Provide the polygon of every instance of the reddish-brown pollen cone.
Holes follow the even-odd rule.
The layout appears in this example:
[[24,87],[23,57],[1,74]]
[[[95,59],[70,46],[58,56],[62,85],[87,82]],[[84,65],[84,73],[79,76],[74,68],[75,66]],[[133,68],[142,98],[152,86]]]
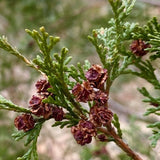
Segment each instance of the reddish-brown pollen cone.
[[72,92],[75,97],[78,97],[79,95],[83,90],[83,88],[81,84],[79,83],[78,83],[73,87]]
[[153,107],[158,107],[160,105],[157,103],[152,103],[154,102],[151,103],[149,104],[155,106]]
[[33,95],[30,101],[29,102],[29,107],[35,108],[41,104],[42,102],[42,98],[37,96]]
[[43,92],[47,92],[47,89],[51,87],[48,81],[44,79],[42,79],[38,81],[37,82],[35,85],[37,89],[38,94],[39,93]]
[[84,81],[83,84],[79,84],[79,83],[74,86],[74,88],[72,90],[73,95],[75,96],[77,101],[80,102],[85,102],[90,101],[94,98],[92,98],[93,88],[91,87],[89,82],[88,81]]
[[96,88],[102,88],[104,84],[108,77],[107,69],[103,69],[100,65],[92,65],[92,67],[86,72],[85,76],[88,81]]
[[16,117],[14,121],[15,127],[19,130],[24,130],[22,131],[26,132],[34,128],[35,122],[32,116],[33,115],[27,114],[23,114],[21,115]]
[[37,82],[35,85],[37,89],[37,93],[42,94],[40,95],[47,96],[52,95],[52,93],[48,92],[48,88],[51,88],[51,86],[47,80],[46,79],[42,79],[38,81]]
[[141,56],[140,57],[145,55],[149,52],[148,51],[144,50],[151,47],[150,44],[146,43],[144,43],[146,42],[140,39],[139,40],[135,40],[131,43],[130,48],[133,53],[137,56]]
[[94,124],[89,121],[80,120],[78,124],[78,125],[72,127],[71,130],[72,133],[74,137],[78,144],[83,145],[88,144],[92,141],[92,137],[96,135],[96,132]]
[[93,106],[90,110],[90,120],[96,127],[100,127],[101,125],[105,125],[104,126],[108,123],[112,123],[111,122],[113,115],[113,113],[105,107],[103,106],[97,107],[99,106],[94,105],[96,106]]
[[56,121],[62,121],[64,118],[64,112],[62,108],[55,106],[53,107],[52,116],[55,120]]
[[99,118],[98,113],[98,107],[97,106],[93,106],[90,110],[90,121],[97,127],[101,127],[102,125],[101,119]]
[[44,110],[43,113],[45,114],[42,115],[44,119],[47,119],[52,117],[53,110],[53,106],[47,103],[42,103],[43,108],[44,106]]
[[103,142],[107,141],[107,138],[105,134],[100,134],[96,136],[98,137],[97,138],[102,142]]
[[52,105],[45,103],[42,102],[43,98],[36,96],[33,95],[33,96],[29,103],[29,107],[31,108],[31,112],[35,115],[39,117],[42,116],[43,116],[44,119],[46,119],[50,118],[51,114],[52,116],[53,109]]
[[106,104],[108,100],[108,95],[105,93],[99,90],[100,91],[94,92],[95,96],[94,94],[94,100],[97,106],[101,106]]

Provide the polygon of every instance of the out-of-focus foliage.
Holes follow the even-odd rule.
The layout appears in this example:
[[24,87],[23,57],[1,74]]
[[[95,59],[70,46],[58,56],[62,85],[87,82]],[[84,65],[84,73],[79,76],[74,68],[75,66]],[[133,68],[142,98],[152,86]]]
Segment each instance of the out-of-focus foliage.
[[[70,53],[73,53],[77,55],[75,61],[80,59],[84,59],[90,55],[94,55],[94,50],[87,38],[88,33],[90,33],[93,28],[106,27],[107,21],[111,16],[110,9],[107,8],[107,1],[82,1],[79,0],[75,1],[67,0],[69,1],[62,0],[60,1],[56,0],[52,1],[48,0],[39,0],[38,3],[34,0],[27,0],[29,1],[21,0],[4,0],[0,1],[0,19],[1,21],[0,32],[8,37],[11,42],[18,47],[19,51],[20,50],[29,57],[33,57],[37,51],[35,47],[35,43],[26,36],[24,30],[25,28],[32,29],[36,29],[40,27],[40,26],[44,26],[49,33],[55,33],[62,38],[63,42],[61,44],[66,46],[70,49]],[[7,53],[5,56],[1,54],[0,57],[1,61],[0,66],[0,77],[4,77],[0,79],[0,90],[7,87],[21,83],[26,83],[30,82],[33,77],[29,75],[27,78],[15,79],[16,75],[14,64],[20,65],[18,60],[16,58],[8,56]],[[148,18],[146,13],[144,12],[146,8],[143,4],[137,4],[137,5],[131,16],[131,20],[135,19],[136,22],[137,18],[135,17],[143,17],[143,20]],[[25,69],[23,66],[24,73],[25,75]],[[139,16],[143,14],[144,16]],[[141,22],[141,19],[138,20]]]
[[[49,33],[56,33],[56,35],[61,37],[62,39],[61,45],[67,46],[71,50],[68,52],[76,54],[74,61],[85,59],[88,56],[94,56],[95,49],[91,45],[87,38],[88,33],[94,28],[106,27],[107,21],[111,16],[110,10],[107,6],[106,1],[92,1],[78,0],[74,1],[70,0],[53,0],[55,1],[47,0],[39,0],[38,2],[35,0],[1,0],[0,3],[0,33],[6,35],[14,45],[28,57],[34,57],[36,52],[38,52],[34,42],[25,34],[24,29],[27,28],[32,30],[34,28],[38,28],[43,25]],[[0,91],[4,89],[4,88],[8,88],[9,94],[11,98],[18,96],[15,92],[13,96],[12,86],[16,87],[15,86],[21,83],[23,84],[27,84],[36,78],[37,74],[31,70],[29,74],[26,68],[16,58],[9,55],[0,54]],[[11,142],[7,135],[11,136],[10,135],[13,129],[11,126],[1,123],[0,126],[0,145],[0,159],[10,160],[22,154],[21,146],[17,149],[16,143]],[[131,15],[128,19],[130,21],[138,21],[142,23],[147,20],[149,15],[147,14],[148,6],[138,2]],[[24,69],[19,71],[21,76],[17,78],[17,69]],[[4,118],[5,115],[1,114],[0,117],[0,121]],[[21,101],[25,97],[21,97],[16,99]],[[54,51],[58,50],[61,46],[58,46]],[[84,151],[83,154],[89,153],[88,151]],[[13,152],[15,147],[16,149],[17,153]],[[1,53],[5,51],[0,50]],[[5,136],[7,138],[2,138]],[[9,151],[8,146],[10,149]]]

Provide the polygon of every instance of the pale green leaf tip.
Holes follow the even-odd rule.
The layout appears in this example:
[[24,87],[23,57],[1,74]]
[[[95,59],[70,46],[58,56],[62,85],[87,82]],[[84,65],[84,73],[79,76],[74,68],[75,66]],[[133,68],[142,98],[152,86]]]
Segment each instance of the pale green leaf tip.
[[25,33],[26,31],[27,33],[32,31],[28,30],[30,29],[25,29]]
[[0,37],[4,40],[7,40],[7,37],[4,35],[3,35]]
[[34,29],[33,32],[33,34],[38,34],[38,31]]
[[40,31],[43,32],[45,32],[45,29],[43,25],[41,28],[40,26]]
[[60,40],[60,37],[54,37],[54,41],[57,42],[61,41]]
[[65,48],[65,46],[62,50],[62,52],[67,53],[68,52],[68,48]]
[[68,48],[65,48],[65,52],[68,52],[69,51]]

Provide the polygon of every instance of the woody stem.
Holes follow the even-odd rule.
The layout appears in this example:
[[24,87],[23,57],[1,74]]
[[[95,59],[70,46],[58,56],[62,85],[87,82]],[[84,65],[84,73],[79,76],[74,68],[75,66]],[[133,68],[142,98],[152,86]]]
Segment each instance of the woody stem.
[[124,142],[117,134],[115,130],[112,126],[111,124],[107,124],[107,129],[103,128],[98,128],[98,130],[107,135],[109,135],[114,138],[114,142],[125,152],[127,153],[127,155],[131,157],[135,160],[143,160],[142,158],[129,147],[128,144],[124,143]]

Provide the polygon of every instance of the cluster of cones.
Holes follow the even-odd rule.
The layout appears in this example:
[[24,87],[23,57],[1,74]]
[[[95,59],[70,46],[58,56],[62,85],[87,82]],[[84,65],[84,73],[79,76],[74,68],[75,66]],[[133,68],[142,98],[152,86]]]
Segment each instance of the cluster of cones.
[[54,99],[54,97],[53,93],[48,92],[48,88],[52,88],[51,87],[48,81],[44,79],[42,80],[37,81],[36,85],[35,85],[37,89],[37,95],[33,95],[30,101],[29,102],[29,107],[31,111],[32,114],[23,114],[16,117],[14,123],[16,127],[18,130],[22,130],[25,132],[30,130],[34,128],[36,121],[32,115],[35,115],[35,117],[42,117],[45,119],[54,118],[56,122],[57,121],[62,121],[64,117],[64,114],[63,109],[57,106],[53,106],[53,105],[47,103],[43,103],[43,100],[47,98],[48,96],[52,96]]
[[85,75],[86,79],[82,84],[76,84],[72,90],[72,92],[78,102],[85,102],[92,101],[93,105],[90,109],[89,114],[89,118],[86,120],[80,120],[79,123],[71,128],[71,131],[74,137],[78,144],[83,145],[87,144],[91,142],[93,137],[97,136],[98,139],[102,141],[106,140],[106,137],[103,135],[97,135],[97,127],[105,126],[107,123],[111,123],[112,117],[113,117],[113,113],[108,109],[107,105],[108,97],[107,93],[105,93],[104,88],[105,83],[108,77],[107,69],[103,69],[100,65],[92,65],[92,67],[87,71]]

